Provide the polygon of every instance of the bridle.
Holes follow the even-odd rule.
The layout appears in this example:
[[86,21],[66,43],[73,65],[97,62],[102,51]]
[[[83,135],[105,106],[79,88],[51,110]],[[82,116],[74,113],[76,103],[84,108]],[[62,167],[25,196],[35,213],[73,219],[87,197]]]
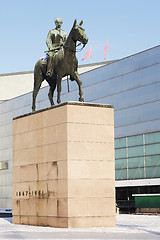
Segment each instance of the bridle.
[[[83,46],[79,49],[73,50],[66,45],[64,44],[65,49],[66,48],[69,48],[69,52],[73,52],[73,53],[77,52],[81,52],[85,46],[87,44],[83,44]],[[82,41],[82,37],[78,36],[78,34],[76,34],[78,39],[80,39],[75,41]],[[82,42],[79,42],[76,46],[76,48],[82,44]]]
[[[83,46],[79,49],[74,50],[70,48],[66,45],[64,45],[64,47],[69,49],[69,52],[73,52],[73,53],[77,52],[81,52],[85,46],[87,44],[83,44]],[[81,42],[77,44],[76,47],[76,48],[80,46],[82,43]]]
[[[83,44],[83,46],[79,49],[78,49],[73,52],[81,52],[82,51],[86,44]],[[79,42],[76,46],[77,49],[78,46],[82,45],[81,41],[80,44]]]

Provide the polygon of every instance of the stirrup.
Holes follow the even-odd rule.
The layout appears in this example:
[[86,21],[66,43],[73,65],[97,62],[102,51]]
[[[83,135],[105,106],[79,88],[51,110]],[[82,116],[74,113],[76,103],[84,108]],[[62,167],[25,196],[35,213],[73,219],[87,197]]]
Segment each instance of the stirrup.
[[51,77],[52,76],[51,71],[47,71],[46,76]]

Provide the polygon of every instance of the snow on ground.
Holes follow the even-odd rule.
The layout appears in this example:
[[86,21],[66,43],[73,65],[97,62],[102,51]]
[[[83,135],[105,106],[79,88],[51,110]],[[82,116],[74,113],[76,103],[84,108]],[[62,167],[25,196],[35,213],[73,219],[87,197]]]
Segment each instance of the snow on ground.
[[[41,234],[39,233],[48,234],[54,233],[57,234],[62,233],[67,235],[68,234],[75,235],[76,233],[78,234],[82,233],[91,234],[89,233],[96,234],[105,233],[112,234],[121,234],[125,233],[134,234],[141,234],[147,236],[147,234],[152,234],[159,238],[160,240],[160,216],[150,215],[133,215],[125,214],[123,215],[117,215],[116,218],[117,222],[116,227],[111,227],[93,228],[77,229],[79,228],[74,229],[68,228],[70,229],[62,228],[43,227],[33,226],[19,225],[13,224],[7,220],[2,218],[0,218],[0,239],[2,239],[1,236],[3,236],[3,239],[13,239],[14,238],[14,234],[23,234],[24,237],[30,233],[33,234]],[[4,236],[9,236],[12,235],[12,237],[10,238],[4,238]],[[21,238],[16,238],[19,239]]]
[[116,231],[125,231],[127,230],[135,232],[141,232],[139,231],[148,232],[156,232],[160,234],[160,216],[152,215],[129,215],[125,214],[127,215],[117,215],[117,222]]
[[36,231],[41,232],[45,231],[52,232],[65,232],[72,231],[72,232],[76,231],[94,232],[92,231],[101,232],[126,232],[124,231],[136,232],[155,231],[160,233],[160,216],[150,215],[137,215],[121,214],[116,216],[116,227],[105,227],[97,228],[99,227],[89,228],[83,228],[85,229],[79,228],[58,228],[48,227],[30,226],[13,224],[6,220],[7,219],[0,218],[0,232],[1,232],[8,229],[12,230],[25,231],[30,231],[34,232]]

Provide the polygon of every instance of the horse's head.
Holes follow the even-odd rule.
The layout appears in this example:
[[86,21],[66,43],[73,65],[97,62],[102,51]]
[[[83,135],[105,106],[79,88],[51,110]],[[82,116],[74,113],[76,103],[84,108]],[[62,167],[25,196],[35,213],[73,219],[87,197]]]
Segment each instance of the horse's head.
[[80,26],[83,24],[83,21],[80,22],[80,24],[77,24],[77,20],[75,19],[73,26],[73,28],[72,28],[74,32],[73,35],[73,39],[74,41],[78,41],[82,43],[85,47],[86,43],[87,45],[88,39],[84,31],[86,30]]

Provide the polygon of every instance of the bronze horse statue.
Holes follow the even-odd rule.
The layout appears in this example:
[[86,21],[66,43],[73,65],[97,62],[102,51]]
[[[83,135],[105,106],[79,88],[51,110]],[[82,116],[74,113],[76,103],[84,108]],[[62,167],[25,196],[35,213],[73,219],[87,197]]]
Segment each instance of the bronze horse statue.
[[35,107],[36,99],[37,95],[43,81],[46,80],[48,83],[50,87],[48,96],[52,107],[52,105],[54,105],[53,97],[54,91],[57,85],[57,102],[58,104],[62,101],[60,100],[61,84],[62,78],[69,75],[72,82],[74,79],[77,83],[79,88],[79,101],[83,102],[84,101],[82,89],[82,83],[79,77],[79,75],[77,71],[78,65],[78,61],[76,57],[76,45],[77,41],[78,41],[83,44],[83,48],[87,43],[88,39],[84,31],[86,31],[80,26],[84,23],[83,22],[82,20],[78,25],[76,20],[75,20],[72,28],[66,41],[64,45],[55,55],[53,59],[53,65],[54,67],[52,77],[47,78],[49,77],[46,76],[47,68],[47,62],[43,58],[39,60],[38,61],[35,66],[34,71],[34,84],[33,97],[32,110],[35,111]]

